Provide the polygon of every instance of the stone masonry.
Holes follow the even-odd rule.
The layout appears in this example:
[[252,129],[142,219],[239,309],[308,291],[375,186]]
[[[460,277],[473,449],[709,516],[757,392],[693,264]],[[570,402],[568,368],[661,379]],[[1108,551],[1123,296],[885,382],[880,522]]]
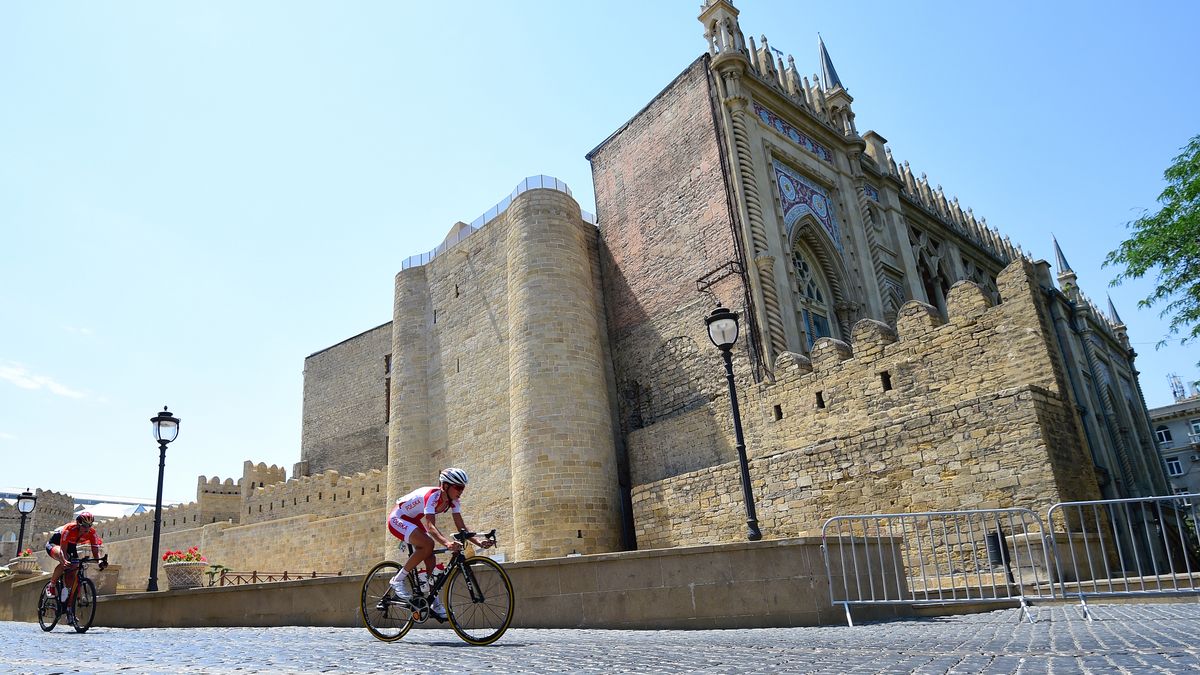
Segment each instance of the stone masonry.
[[[762,528],[773,536],[817,534],[825,518],[843,514],[1022,507],[1041,510],[1058,501],[1098,498],[1098,490],[1053,363],[1056,354],[1044,340],[1036,291],[1037,269],[1019,261],[1004,269],[998,283],[1005,302],[992,308],[984,291],[971,282],[959,282],[948,294],[949,319],[945,324],[930,306],[912,301],[902,308],[896,330],[867,319],[857,324],[851,346],[826,337],[817,343],[811,358],[785,352],[776,363],[777,381],[748,389],[744,405],[754,489]],[[633,495],[639,547],[660,547],[731,540],[741,535],[744,519],[735,463],[728,463],[636,485]],[[669,457],[681,452],[706,429],[727,427],[728,406],[716,405],[630,435],[630,453]],[[727,434],[717,433],[718,442],[733,445]]]
[[417,486],[434,484],[438,469],[451,464],[466,469],[473,479],[465,500],[469,526],[497,529],[513,538],[513,552],[520,559],[614,550],[618,547],[616,471],[604,351],[604,319],[597,286],[596,229],[581,219],[578,205],[567,195],[549,190],[531,190],[518,196],[506,211],[448,253],[397,275],[393,346],[397,384],[393,389],[389,463],[389,498],[394,499]]
[[386,413],[387,394],[385,389],[391,342],[391,324],[386,323],[305,358],[301,449],[302,475],[333,469],[349,473],[381,468],[385,465],[387,452]]

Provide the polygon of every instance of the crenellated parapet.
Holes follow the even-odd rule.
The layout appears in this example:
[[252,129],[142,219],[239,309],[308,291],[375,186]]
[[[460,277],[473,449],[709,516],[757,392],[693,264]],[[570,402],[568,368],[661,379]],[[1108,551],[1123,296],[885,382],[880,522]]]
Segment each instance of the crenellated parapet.
[[[154,510],[150,509],[142,513],[97,523],[97,532],[105,542],[143,537],[152,535],[154,526]],[[197,528],[217,521],[215,514],[203,518],[200,502],[190,502],[185,504],[163,508],[160,532],[164,533]]]
[[[1031,384],[1051,389],[1048,345],[1040,332],[1043,312],[1035,283],[1034,268],[1030,262],[1019,260],[1008,265],[997,278],[1005,302],[994,306],[987,291],[977,284],[966,280],[957,282],[946,296],[947,314],[944,319],[934,307],[918,301],[909,301],[900,308],[895,328],[868,318],[854,324],[850,343],[826,337],[816,341],[808,358],[792,353],[784,353],[777,359],[778,383],[761,385],[761,391],[768,395],[777,386],[801,385],[805,389],[835,391],[854,390],[837,398],[858,403],[871,399],[872,389],[882,389],[880,374],[891,367],[887,391],[903,389],[908,377],[916,390],[942,391],[946,383],[935,380],[971,379],[976,385],[1003,388]],[[1045,361],[1046,368],[1036,367],[1031,358]],[[1013,354],[1018,347],[1024,354],[1019,361]],[[938,401],[925,401],[926,405],[937,405]],[[822,396],[828,404],[834,397]]]
[[303,515],[337,516],[371,510],[377,510],[382,523],[388,505],[386,472],[379,469],[344,476],[335,470],[266,485],[251,492],[241,507],[239,522],[247,524]]
[[239,516],[243,499],[242,492],[242,478],[235,482],[232,478],[227,478],[222,481],[217,475],[209,478],[202,475],[198,477],[196,500],[200,509],[200,516],[197,522],[208,523],[232,520],[236,522]]
[[256,489],[286,481],[286,469],[273,464],[269,466],[262,462],[256,463],[246,460],[243,465],[243,477],[240,482],[243,499],[248,499]]

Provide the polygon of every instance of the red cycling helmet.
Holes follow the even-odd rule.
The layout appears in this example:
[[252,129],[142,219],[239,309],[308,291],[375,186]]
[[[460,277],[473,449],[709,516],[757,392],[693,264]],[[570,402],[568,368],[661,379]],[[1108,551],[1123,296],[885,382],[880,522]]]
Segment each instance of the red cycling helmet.
[[77,515],[76,519],[76,523],[81,525],[86,524],[90,526],[94,524],[94,516],[90,512],[84,511]]

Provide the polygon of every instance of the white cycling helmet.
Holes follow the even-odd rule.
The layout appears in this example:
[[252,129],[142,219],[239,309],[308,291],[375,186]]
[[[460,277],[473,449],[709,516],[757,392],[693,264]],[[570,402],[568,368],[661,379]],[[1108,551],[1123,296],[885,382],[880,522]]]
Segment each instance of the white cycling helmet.
[[467,473],[460,469],[452,467],[445,469],[440,473],[439,482],[455,485],[466,486],[469,481]]

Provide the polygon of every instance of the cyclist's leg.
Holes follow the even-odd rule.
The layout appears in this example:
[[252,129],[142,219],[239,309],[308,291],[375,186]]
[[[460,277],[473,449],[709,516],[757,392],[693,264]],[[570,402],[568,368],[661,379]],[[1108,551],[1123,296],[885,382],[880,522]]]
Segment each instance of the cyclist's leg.
[[52,586],[59,580],[63,573],[66,564],[65,555],[60,545],[47,545],[47,552],[51,558],[57,561],[57,565],[52,572],[50,582]]
[[427,571],[432,569],[434,557],[433,553],[434,541],[423,529],[415,528],[406,536],[406,542],[413,547],[413,553],[402,567],[402,573],[406,574],[415,568],[424,561]]

